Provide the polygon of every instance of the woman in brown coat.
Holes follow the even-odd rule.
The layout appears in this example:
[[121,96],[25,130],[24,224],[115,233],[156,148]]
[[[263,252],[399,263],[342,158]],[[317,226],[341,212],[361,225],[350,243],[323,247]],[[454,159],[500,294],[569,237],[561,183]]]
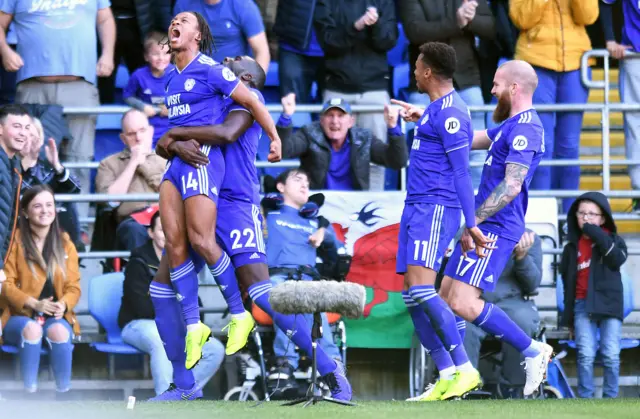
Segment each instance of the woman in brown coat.
[[58,392],[67,392],[70,387],[73,348],[71,335],[80,333],[73,309],[80,298],[80,278],[77,252],[68,235],[60,231],[56,214],[56,206],[52,190],[47,185],[38,185],[25,192],[20,204],[19,230],[9,251],[4,270],[7,278],[3,285],[0,301],[0,319],[3,327],[5,343],[17,346],[20,351],[20,363],[26,392],[34,393],[37,389],[37,381],[43,335],[47,343]]

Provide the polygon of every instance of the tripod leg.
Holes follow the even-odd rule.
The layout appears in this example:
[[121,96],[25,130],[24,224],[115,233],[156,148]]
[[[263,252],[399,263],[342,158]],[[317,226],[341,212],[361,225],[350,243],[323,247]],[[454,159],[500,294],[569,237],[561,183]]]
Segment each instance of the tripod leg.
[[322,397],[322,401],[326,401],[332,403],[341,405],[346,406],[356,406],[356,404],[352,402],[348,401],[335,399],[330,397]]
[[307,398],[300,398],[302,399],[298,399],[284,403],[283,402],[282,406],[292,406],[307,402],[310,400]]

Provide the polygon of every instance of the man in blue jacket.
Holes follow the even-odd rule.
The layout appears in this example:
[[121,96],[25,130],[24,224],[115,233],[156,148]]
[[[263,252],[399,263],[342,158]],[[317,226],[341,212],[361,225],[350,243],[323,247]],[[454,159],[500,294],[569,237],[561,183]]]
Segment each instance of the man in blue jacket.
[[[274,286],[287,280],[312,280],[320,277],[316,268],[317,248],[324,242],[335,242],[336,236],[327,231],[329,224],[326,219],[317,216],[317,205],[309,201],[309,180],[305,172],[299,168],[292,168],[280,174],[276,180],[276,187],[282,199],[275,210],[267,212],[267,260],[271,280]],[[278,360],[268,379],[286,380],[293,385],[292,374],[298,367],[299,357],[287,334],[275,327],[274,352]],[[329,357],[341,361],[340,353],[332,338],[326,314],[322,313],[324,335],[319,344]],[[313,319],[311,314],[304,314],[310,327]]]

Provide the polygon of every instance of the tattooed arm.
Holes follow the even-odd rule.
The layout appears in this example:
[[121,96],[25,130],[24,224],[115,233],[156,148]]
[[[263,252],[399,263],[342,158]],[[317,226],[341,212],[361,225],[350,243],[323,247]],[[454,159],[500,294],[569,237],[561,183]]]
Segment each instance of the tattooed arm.
[[498,185],[487,199],[476,211],[476,223],[479,224],[502,209],[516,197],[520,192],[525,178],[528,171],[528,167],[519,164],[511,163],[507,163],[505,171],[505,177],[502,182]]

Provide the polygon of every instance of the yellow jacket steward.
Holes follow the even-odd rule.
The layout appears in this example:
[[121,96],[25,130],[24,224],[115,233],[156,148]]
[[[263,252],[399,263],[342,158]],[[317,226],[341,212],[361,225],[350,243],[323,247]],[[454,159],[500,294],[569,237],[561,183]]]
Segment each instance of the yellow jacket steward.
[[516,46],[515,58],[526,61],[532,65],[558,72],[574,71],[580,68],[582,54],[592,49],[591,42],[584,27],[592,24],[597,20],[599,13],[598,0],[509,0],[509,12],[512,22],[521,30]]

